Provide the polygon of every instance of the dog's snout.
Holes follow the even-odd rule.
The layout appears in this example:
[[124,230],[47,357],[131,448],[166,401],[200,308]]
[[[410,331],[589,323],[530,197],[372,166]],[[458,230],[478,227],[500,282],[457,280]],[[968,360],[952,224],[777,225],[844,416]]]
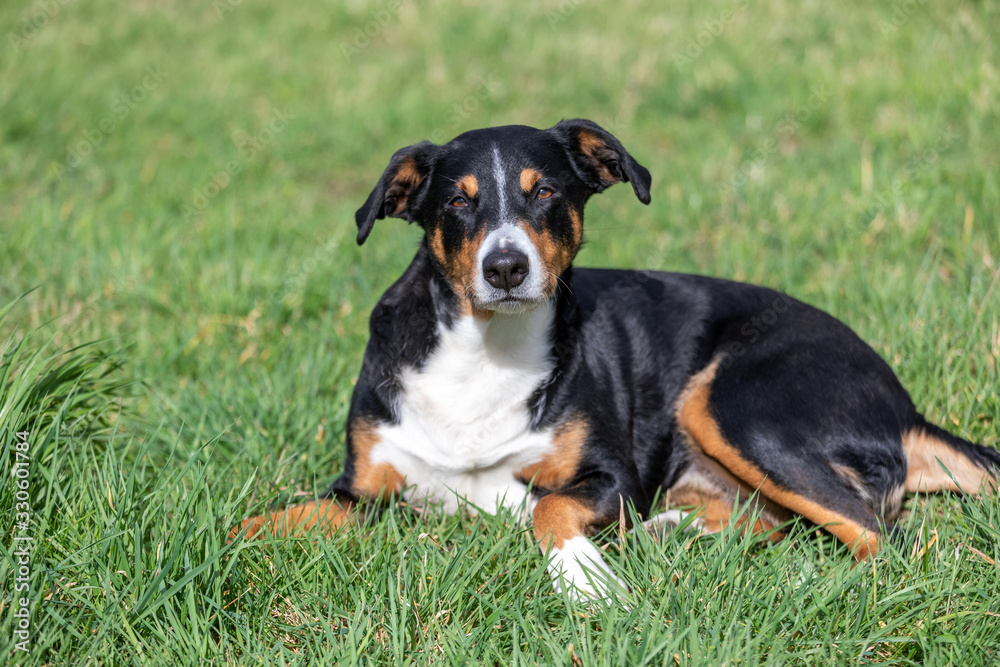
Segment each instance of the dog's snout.
[[484,259],[482,267],[483,276],[489,284],[498,289],[511,290],[521,284],[528,275],[529,271],[529,261],[527,255],[519,250],[511,249],[499,249],[488,253]]

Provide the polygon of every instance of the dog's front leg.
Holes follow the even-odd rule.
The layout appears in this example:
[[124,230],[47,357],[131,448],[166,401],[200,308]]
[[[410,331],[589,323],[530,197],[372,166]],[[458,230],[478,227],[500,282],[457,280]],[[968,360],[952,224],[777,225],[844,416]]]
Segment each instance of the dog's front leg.
[[351,518],[352,504],[348,501],[340,502],[331,498],[288,507],[244,520],[237,526],[231,529],[228,536],[230,542],[242,533],[247,540],[267,536],[283,537],[303,535],[310,531],[317,531],[329,536],[345,525]]
[[601,527],[595,523],[596,513],[584,499],[555,492],[540,498],[533,511],[533,532],[543,552],[550,556],[549,570],[557,591],[566,590],[573,599],[609,599],[616,592],[627,592],[627,585],[614,574],[597,547],[587,536]]
[[280,537],[304,535],[308,533],[321,533],[329,536],[349,523],[356,523],[364,519],[367,511],[375,510],[400,493],[404,485],[404,478],[388,463],[372,461],[371,453],[379,441],[376,424],[372,421],[352,414],[347,431],[347,459],[344,472],[324,495],[329,497],[271,512],[244,520],[228,532],[230,542],[242,533],[248,539],[270,535]]

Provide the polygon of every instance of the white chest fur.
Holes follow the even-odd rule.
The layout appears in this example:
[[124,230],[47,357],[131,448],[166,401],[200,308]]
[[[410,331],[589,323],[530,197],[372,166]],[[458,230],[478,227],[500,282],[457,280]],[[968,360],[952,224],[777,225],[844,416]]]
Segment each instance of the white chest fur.
[[373,462],[388,462],[405,477],[407,499],[412,503],[437,502],[450,512],[456,511],[461,497],[482,511],[493,512],[501,505],[517,508],[525,499],[526,487],[514,478],[514,472],[542,458],[551,448],[552,432],[531,432],[527,400],[552,371],[549,331],[553,318],[553,305],[547,302],[526,313],[511,315],[497,313],[489,322],[469,316],[457,320],[451,328],[439,327],[439,345],[421,370],[407,369],[403,376],[403,388],[397,405],[400,423],[378,427],[379,440],[371,452]]

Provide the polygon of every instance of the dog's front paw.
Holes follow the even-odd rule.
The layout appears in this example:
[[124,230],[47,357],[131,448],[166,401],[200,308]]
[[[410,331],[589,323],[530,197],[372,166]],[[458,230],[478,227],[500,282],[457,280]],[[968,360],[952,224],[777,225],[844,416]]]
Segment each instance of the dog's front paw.
[[270,536],[281,537],[304,536],[312,532],[318,532],[330,536],[347,522],[349,516],[348,511],[343,508],[333,499],[323,499],[317,502],[309,502],[247,519],[229,531],[227,542],[231,542],[242,534],[247,540]]
[[625,582],[614,574],[603,558],[599,549],[586,537],[580,536],[564,541],[562,548],[552,550],[549,571],[553,578],[553,584],[557,592],[564,592],[575,602],[610,601],[629,591]]
[[244,538],[249,540],[258,537],[261,533],[265,525],[265,516],[257,516],[243,520],[240,524],[230,529],[227,536],[227,543],[234,540],[242,534]]

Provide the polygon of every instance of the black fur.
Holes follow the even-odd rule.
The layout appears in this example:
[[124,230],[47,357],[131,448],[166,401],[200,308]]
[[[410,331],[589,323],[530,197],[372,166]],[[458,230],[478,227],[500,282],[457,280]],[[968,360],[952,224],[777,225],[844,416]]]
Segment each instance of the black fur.
[[[1000,472],[1000,455],[927,424],[888,365],[846,326],[823,312],[770,289],[705,277],[648,271],[573,269],[570,265],[560,277],[550,341],[554,370],[530,398],[533,430],[554,427],[573,415],[585,415],[592,428],[575,476],[560,489],[536,488],[536,494],[559,493],[583,500],[594,512],[594,529],[617,522],[623,497],[643,516],[651,512],[653,499],[672,486],[690,465],[692,450],[678,422],[676,406],[692,377],[715,360],[720,365],[711,386],[711,413],[726,439],[774,483],[877,532],[885,528],[887,504],[899,493],[908,472],[902,436],[921,427],[987,471]],[[512,126],[467,133],[444,146],[422,143],[398,151],[357,216],[359,245],[366,240],[376,220],[393,214],[421,225],[427,234],[409,268],[378,302],[371,317],[371,335],[350,409],[349,423],[396,423],[395,404],[404,368],[420,369],[437,345],[439,322],[449,325],[462,307],[462,298],[448,281],[446,268],[431,250],[427,238],[438,233],[446,253],[456,252],[485,226],[496,225],[495,195],[487,191],[459,211],[446,206],[462,174],[488,171],[491,146],[542,172],[556,194],[544,202],[526,199],[512,203],[514,217],[566,244],[571,236],[570,210],[581,210],[589,197],[618,181],[630,183],[639,201],[649,203],[651,177],[612,135],[588,120],[563,121],[547,131]],[[350,434],[346,470],[329,492],[348,502],[358,499]],[[838,466],[856,472],[861,490],[834,472]],[[420,174],[420,182],[398,182],[403,167]]]

